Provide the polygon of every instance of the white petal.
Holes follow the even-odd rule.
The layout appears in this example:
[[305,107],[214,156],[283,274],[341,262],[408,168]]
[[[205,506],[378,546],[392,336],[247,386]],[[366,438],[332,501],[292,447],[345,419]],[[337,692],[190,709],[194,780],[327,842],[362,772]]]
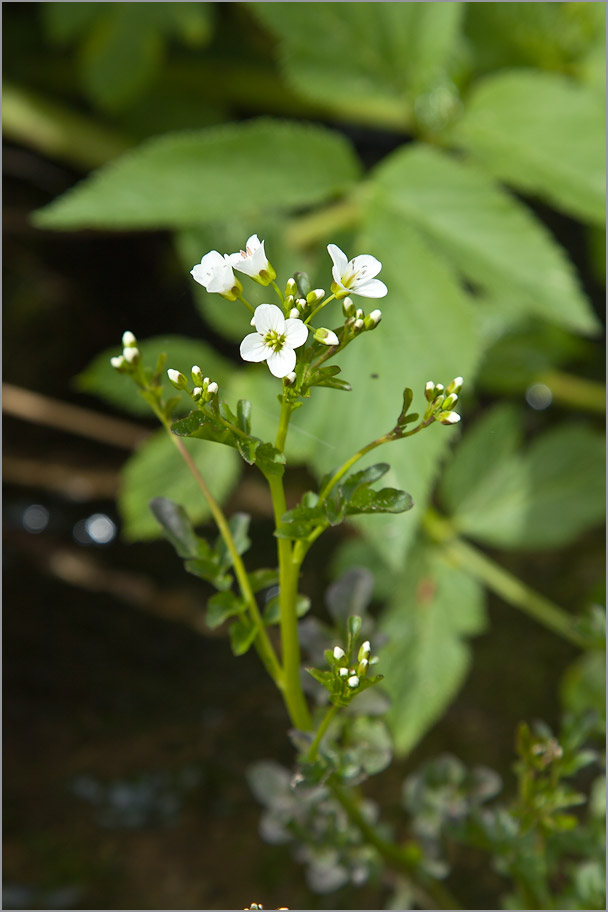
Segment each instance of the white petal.
[[256,247],[260,246],[260,242],[257,233],[248,238],[246,243],[246,247],[253,251]]
[[339,283],[346,270],[348,263],[348,259],[342,250],[336,244],[329,244],[327,247],[328,252],[333,262],[332,275],[335,281]]
[[230,262],[232,267],[236,270],[251,277],[258,275],[259,271],[254,262],[252,257],[248,256],[243,257],[240,253],[236,254],[232,254]]
[[361,296],[372,298],[378,298],[383,297],[387,294],[388,290],[385,284],[379,280],[373,279],[357,288],[352,288],[351,292]]
[[274,330],[281,335],[285,330],[285,319],[281,310],[277,305],[271,304],[261,304],[256,309],[254,315],[256,329],[263,335],[269,331]]
[[267,359],[268,366],[272,374],[278,378],[282,378],[288,375],[294,368],[296,361],[296,355],[294,350],[290,347],[286,345],[280,351],[271,353]]
[[287,344],[294,349],[304,344],[308,336],[308,328],[304,322],[300,319],[294,319],[290,318],[285,321],[285,329],[284,331]]
[[209,281],[210,273],[208,269],[204,268],[201,264],[196,264],[191,271],[191,274],[195,281],[205,287],[208,281]]
[[246,336],[241,343],[240,348],[240,354],[243,360],[254,362],[260,362],[265,360],[272,351],[269,347],[265,345],[261,336],[256,332]]
[[382,268],[382,263],[374,257],[370,255],[360,255],[356,257],[355,256],[353,265],[355,272],[362,273],[365,280],[371,279],[378,275]]

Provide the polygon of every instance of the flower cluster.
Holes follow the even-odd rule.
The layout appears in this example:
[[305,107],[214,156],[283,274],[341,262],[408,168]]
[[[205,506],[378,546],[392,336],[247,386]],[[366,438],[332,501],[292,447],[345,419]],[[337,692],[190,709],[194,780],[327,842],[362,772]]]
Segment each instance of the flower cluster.
[[179,371],[174,369],[168,369],[167,375],[172,385],[179,390],[186,390],[194,401],[208,402],[215,397],[219,389],[217,383],[212,381],[207,377],[203,377],[200,366],[194,365],[191,370],[191,374],[194,385],[192,390],[189,389],[189,382],[185,375]]
[[441,384],[436,384],[432,381],[428,381],[425,386],[425,394],[428,404],[423,420],[436,420],[445,425],[457,424],[461,419],[460,415],[453,411],[458,402],[460,392],[464,382],[462,377],[456,377],[445,387]]
[[137,364],[141,357],[140,352],[137,346],[137,340],[134,334],[129,331],[125,331],[122,337],[123,351],[122,355],[110,358],[111,365],[117,370],[122,372],[127,371],[133,366]]
[[[264,244],[256,234],[248,238],[245,249],[237,253],[221,254],[215,249],[204,255],[200,263],[191,270],[192,277],[209,292],[219,294],[229,300],[240,300],[254,313],[251,322],[256,331],[247,335],[241,344],[240,353],[244,360],[252,362],[266,361],[273,376],[290,383],[297,359],[296,350],[305,344],[310,328],[315,342],[336,350],[345,346],[361,331],[374,329],[381,320],[381,310],[375,310],[366,317],[362,309],[357,309],[348,295],[352,293],[365,297],[378,298],[387,294],[387,287],[375,278],[383,265],[373,256],[361,255],[349,260],[340,248],[331,243],[327,248],[332,261],[332,276],[331,295],[327,298],[323,288],[307,290],[293,277],[288,280],[283,294],[275,283],[276,272],[266,256]],[[280,305],[264,303],[254,309],[243,297],[243,286],[234,273],[235,270],[264,286],[272,285],[280,299]],[[310,323],[314,316],[334,298],[343,300],[343,310],[346,321],[341,335],[325,326],[315,327]]]

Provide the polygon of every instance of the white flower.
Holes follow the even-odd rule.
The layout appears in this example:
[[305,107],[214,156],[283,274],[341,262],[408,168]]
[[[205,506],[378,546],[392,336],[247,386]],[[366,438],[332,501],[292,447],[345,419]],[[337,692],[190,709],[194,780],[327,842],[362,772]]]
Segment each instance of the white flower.
[[244,250],[230,255],[229,260],[233,268],[264,285],[268,285],[276,277],[276,273],[266,257],[264,246],[264,241],[260,241],[257,235],[252,235],[248,239]]
[[283,378],[292,372],[296,362],[295,349],[304,344],[308,334],[308,327],[299,319],[285,318],[279,307],[272,304],[262,304],[256,308],[252,322],[256,329],[255,333],[248,334],[242,342],[240,348],[241,357],[246,361],[259,362],[266,360],[271,373],[278,378]]
[[195,265],[191,271],[192,277],[210,293],[217,293],[231,300],[235,300],[242,291],[242,286],[239,280],[235,277],[231,263],[231,258],[229,254],[221,255],[217,250],[213,250],[203,256],[200,264]]
[[383,266],[375,257],[368,255],[360,255],[348,261],[342,249],[331,243],[327,248],[333,262],[332,273],[334,281],[332,285],[332,291],[338,299],[352,293],[371,298],[379,298],[387,295],[387,288],[385,284],[375,278]]

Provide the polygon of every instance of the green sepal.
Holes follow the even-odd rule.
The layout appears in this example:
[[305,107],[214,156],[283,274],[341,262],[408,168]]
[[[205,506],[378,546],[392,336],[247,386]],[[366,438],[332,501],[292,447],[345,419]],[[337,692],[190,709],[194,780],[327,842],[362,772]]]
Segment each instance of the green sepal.
[[231,591],[224,591],[216,594],[208,600],[207,605],[206,622],[209,628],[214,629],[220,626],[226,620],[231,617],[242,613],[245,609],[245,605],[243,601]]
[[[263,614],[263,620],[266,625],[272,625],[280,622],[280,601],[278,595],[269,600],[265,606]],[[297,617],[302,617],[310,610],[311,602],[307,596],[298,594],[296,602],[296,613]]]
[[239,656],[244,654],[248,651],[255,639],[257,634],[257,628],[250,623],[242,619],[232,623],[229,629],[229,633],[232,651],[235,656]]

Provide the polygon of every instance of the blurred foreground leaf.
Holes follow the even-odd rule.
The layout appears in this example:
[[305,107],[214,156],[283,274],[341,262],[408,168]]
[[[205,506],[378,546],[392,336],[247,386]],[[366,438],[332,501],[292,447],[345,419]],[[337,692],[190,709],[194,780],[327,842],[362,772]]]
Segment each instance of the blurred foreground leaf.
[[[161,430],[143,444],[127,462],[123,470],[118,505],[123,521],[123,533],[126,539],[133,541],[161,537],[162,530],[149,507],[150,502],[161,495],[187,509],[188,516],[195,524],[210,516],[204,497],[166,432]],[[230,492],[238,477],[240,461],[236,451],[226,447],[221,448],[211,442],[183,440],[184,445],[190,450],[196,464],[216,498],[221,503]]]
[[351,186],[359,175],[359,165],[348,142],[338,134],[317,126],[262,119],[246,123],[178,133],[149,140],[96,172],[34,215],[35,224],[44,228],[71,230],[83,228],[140,229],[177,228],[206,223],[241,214],[255,217],[259,208],[280,210],[311,205],[334,197]]

